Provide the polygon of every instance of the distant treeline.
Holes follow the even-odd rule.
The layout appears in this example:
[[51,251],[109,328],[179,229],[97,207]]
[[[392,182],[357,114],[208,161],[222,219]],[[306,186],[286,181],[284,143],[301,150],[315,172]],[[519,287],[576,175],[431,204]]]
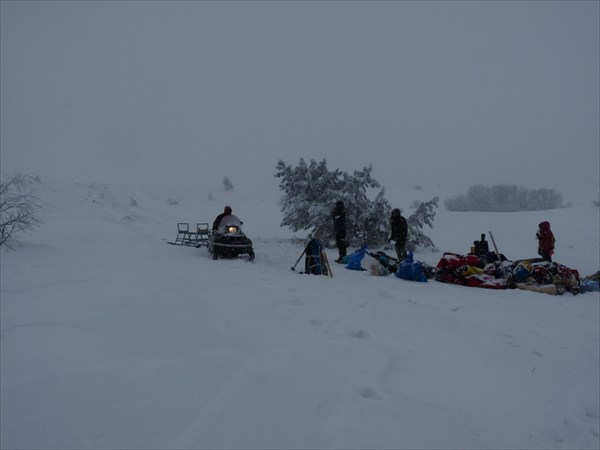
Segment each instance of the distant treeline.
[[530,189],[514,185],[496,185],[492,186],[474,185],[468,189],[466,194],[461,194],[455,197],[446,199],[444,203],[448,211],[475,211],[498,212],[530,211],[555,209],[563,207],[563,200],[561,194],[555,190],[547,188],[535,189]]

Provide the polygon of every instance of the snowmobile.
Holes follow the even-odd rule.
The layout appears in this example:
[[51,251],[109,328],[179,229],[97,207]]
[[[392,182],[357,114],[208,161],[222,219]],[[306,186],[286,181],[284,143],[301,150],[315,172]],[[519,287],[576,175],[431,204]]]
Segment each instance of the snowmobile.
[[252,241],[242,232],[241,227],[242,223],[236,215],[229,215],[222,218],[217,230],[213,231],[209,239],[209,250],[214,260],[223,257],[231,258],[243,255],[247,255],[250,261],[254,260],[255,256]]

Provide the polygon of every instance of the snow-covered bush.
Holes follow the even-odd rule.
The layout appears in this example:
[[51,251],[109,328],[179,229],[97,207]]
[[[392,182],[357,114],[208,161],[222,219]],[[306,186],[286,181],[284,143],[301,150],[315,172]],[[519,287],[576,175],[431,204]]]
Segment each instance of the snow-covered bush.
[[[372,248],[384,245],[390,235],[390,218],[391,206],[385,198],[385,189],[371,176],[372,166],[354,171],[352,175],[337,169],[329,172],[325,158],[319,163],[312,159],[308,164],[301,158],[298,166],[293,167],[279,160],[275,177],[280,178],[280,189],[284,194],[280,204],[283,215],[281,226],[290,227],[293,231],[310,230],[318,236],[325,243],[334,242],[334,233],[332,220],[332,212],[335,202],[342,199],[347,211],[347,240],[350,246],[360,246],[366,244]],[[415,213],[417,217],[407,219],[409,226],[409,245],[433,246],[432,241],[423,234],[422,229],[424,224],[431,226],[435,213],[431,210],[437,206],[437,197],[430,202],[418,206]]]
[[0,246],[4,245],[10,248],[12,244],[17,242],[16,235],[21,232],[31,229],[41,223],[36,215],[40,207],[40,203],[35,191],[36,188],[41,182],[39,177],[29,175],[25,175],[18,172],[7,178],[3,177],[0,181]]
[[452,198],[445,200],[444,204],[449,211],[470,211],[503,212],[547,210],[559,208],[563,206],[562,195],[553,189],[544,188],[532,190],[514,185],[497,185],[493,186],[473,185],[468,189],[466,194],[462,194]]
[[232,183],[230,179],[226,176],[224,176],[223,181],[223,187],[224,191],[230,191],[234,188]]

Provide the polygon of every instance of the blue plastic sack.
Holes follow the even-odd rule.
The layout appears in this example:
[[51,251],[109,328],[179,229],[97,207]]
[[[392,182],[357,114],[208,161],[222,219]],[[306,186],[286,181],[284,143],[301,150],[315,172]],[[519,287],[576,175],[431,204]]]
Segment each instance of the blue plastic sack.
[[344,262],[348,261],[347,262],[346,268],[352,270],[357,270],[362,271],[366,270],[361,266],[361,262],[367,250],[367,246],[364,246],[354,252],[350,255],[348,255],[344,258]]
[[400,263],[395,273],[398,278],[414,281],[423,282],[427,282],[427,278],[424,272],[422,263],[418,261],[413,261],[413,254],[414,253],[410,252]]
[[600,290],[600,284],[599,282],[594,280],[584,279],[581,283],[581,292],[599,292]]

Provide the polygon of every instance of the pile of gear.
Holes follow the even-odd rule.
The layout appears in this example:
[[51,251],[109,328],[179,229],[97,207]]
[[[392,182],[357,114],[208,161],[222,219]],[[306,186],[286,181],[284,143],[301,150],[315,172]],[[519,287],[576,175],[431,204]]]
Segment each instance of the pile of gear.
[[483,233],[480,240],[474,242],[468,253],[464,254],[445,252],[435,267],[414,260],[412,251],[403,259],[395,258],[381,251],[369,252],[365,246],[344,258],[348,270],[365,270],[361,265],[364,256],[368,255],[376,261],[369,266],[370,274],[380,276],[393,274],[400,278],[415,281],[425,282],[430,279],[440,282],[472,287],[492,289],[521,289],[557,295],[561,295],[566,292],[576,295],[582,292],[600,290],[600,272],[585,278],[581,278],[578,271],[550,260],[552,252],[541,250],[545,257],[511,261],[497,251],[491,251]]
[[536,235],[539,242],[538,253],[541,257],[513,261],[509,261],[503,254],[499,253],[494,242],[495,252],[489,252],[489,246],[483,233],[479,241],[475,241],[468,255],[459,255],[451,253],[445,253],[437,265],[436,280],[460,285],[496,289],[516,288],[558,295],[569,292],[575,295],[582,291],[582,281],[577,270],[552,261],[554,250],[555,239],[550,229],[550,224],[546,221],[539,223],[539,229]]
[[555,262],[550,262],[541,258],[512,261],[507,260],[502,254],[499,259],[495,253],[488,253],[485,258],[481,258],[474,254],[460,255],[452,253],[445,253],[438,263],[435,278],[438,281],[466,286],[496,289],[516,288],[541,292],[557,295],[569,292],[575,295],[580,292],[582,283],[578,271]]

